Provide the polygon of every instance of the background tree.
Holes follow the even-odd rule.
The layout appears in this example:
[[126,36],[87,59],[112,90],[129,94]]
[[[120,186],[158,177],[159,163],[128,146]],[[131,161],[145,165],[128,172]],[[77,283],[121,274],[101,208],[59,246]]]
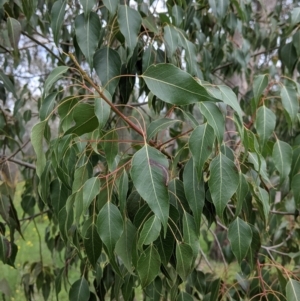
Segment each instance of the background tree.
[[[75,1],[1,1],[0,6],[0,45],[2,70],[0,74],[1,122],[1,142],[0,260],[13,267],[18,251],[15,238],[23,237],[23,222],[47,214],[49,223],[44,239],[52,254],[60,253],[64,263],[62,267],[44,264],[41,244],[38,259],[28,258],[22,279],[25,297],[30,300],[40,292],[45,300],[55,295],[59,301],[62,284],[68,289],[70,300],[131,300],[135,298],[147,300],[296,300],[300,294],[299,273],[299,226],[297,220],[300,201],[299,68],[300,30],[300,8],[295,1],[252,1],[245,0],[201,1]],[[17,204],[16,184],[19,171],[24,182],[21,198],[22,218],[16,209]],[[77,279],[69,284],[67,280],[73,265]],[[0,282],[4,300],[7,295],[6,282]],[[33,126],[29,140],[28,128]],[[234,277],[227,276],[232,268]],[[219,271],[225,265],[225,274]]]

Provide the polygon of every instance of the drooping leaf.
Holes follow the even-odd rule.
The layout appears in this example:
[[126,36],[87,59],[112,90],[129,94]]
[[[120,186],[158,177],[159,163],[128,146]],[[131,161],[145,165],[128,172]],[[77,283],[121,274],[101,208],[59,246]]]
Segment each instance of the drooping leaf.
[[118,6],[119,0],[103,0],[103,3],[112,15],[114,15],[116,12]]
[[23,11],[26,17],[28,22],[29,22],[32,16],[36,9],[37,3],[37,1],[29,0],[22,0],[22,5]]
[[41,121],[42,121],[48,118],[53,110],[55,103],[56,97],[58,93],[56,92],[52,92],[54,93],[50,93],[44,100],[43,98],[42,104],[40,110],[40,117]]
[[260,98],[263,92],[267,86],[268,84],[268,75],[264,74],[262,75],[258,75],[254,77],[253,87],[253,91],[256,107],[258,106]]
[[196,233],[199,233],[200,229],[202,211],[204,206],[205,198],[205,190],[203,181],[202,177],[198,181],[196,170],[194,164],[194,162],[191,158],[187,164],[186,164],[184,169],[183,176],[184,189],[187,201],[192,211],[194,217],[196,228]]
[[252,238],[252,233],[251,228],[248,224],[238,217],[230,224],[228,231],[228,238],[231,244],[231,248],[240,265],[242,260],[246,257],[248,250],[251,244]]
[[176,50],[179,46],[178,39],[178,33],[173,26],[168,25],[164,27],[164,38],[167,50],[168,57],[171,59]]
[[298,58],[296,49],[295,48],[292,42],[291,42],[283,45],[283,46],[280,50],[280,57],[282,62],[287,68],[292,75],[296,63]]
[[290,278],[286,286],[286,293],[287,301],[299,301],[300,299],[300,282]]
[[83,7],[85,17],[88,17],[89,13],[91,12],[93,8],[97,3],[97,1],[95,0],[80,0],[80,2]]
[[122,65],[120,57],[117,51],[113,50],[113,49],[108,47],[104,47],[99,50],[97,50],[94,56],[94,67],[98,76],[101,81],[101,85],[112,95],[113,95],[117,86],[119,81],[119,77],[118,77],[121,73],[121,67]]
[[269,218],[270,206],[270,197],[267,191],[264,189],[260,187],[258,187],[255,191],[255,198],[257,202],[258,206],[258,210],[260,213],[265,223],[267,223]]
[[90,296],[90,292],[88,283],[84,277],[82,277],[82,278],[74,282],[71,287],[69,293],[69,300],[72,301],[88,301]]
[[142,22],[142,20],[140,14],[135,10],[131,8],[127,5],[119,5],[118,8],[118,21],[120,28],[120,30],[123,35],[125,39],[125,43],[129,51],[128,55],[128,59],[132,56],[133,52],[138,40],[138,36]]
[[175,4],[174,6],[173,4],[172,11],[172,16],[174,19],[175,26],[179,27],[183,21],[183,16],[184,12],[182,8],[179,6]]
[[300,173],[297,174],[293,176],[291,186],[294,196],[296,207],[299,208],[300,204]]
[[212,153],[215,137],[213,128],[207,123],[201,125],[196,127],[193,131],[189,139],[189,145],[193,158],[194,164],[196,168],[197,172],[197,178],[200,180],[202,177],[204,164]]
[[108,166],[110,171],[113,171],[114,169],[114,162],[119,150],[118,145],[118,136],[117,131],[114,130],[109,132],[104,136],[103,150],[104,149],[105,154]]
[[[109,118],[110,114],[110,106],[101,98],[95,98],[95,114],[98,120],[99,125],[99,129],[102,129],[106,124]],[[111,100],[111,97],[105,89],[104,93],[106,97],[109,95],[109,100]]]
[[138,245],[139,248],[142,248],[143,245],[148,245],[154,241],[156,240],[160,233],[161,229],[161,221],[154,215],[155,216],[151,216],[144,224],[139,236]]
[[92,70],[93,64],[93,57],[97,48],[100,36],[101,25],[99,17],[95,12],[90,12],[86,18],[83,14],[78,15],[75,19],[75,30],[77,42],[82,52],[86,58]]
[[93,200],[100,192],[100,181],[99,177],[92,177],[85,182],[83,186],[83,209],[86,210],[89,206]]
[[6,237],[1,234],[0,235],[0,259],[4,264],[7,263],[8,260],[10,256],[11,252],[11,245],[9,241],[8,241]]
[[212,10],[215,15],[222,19],[224,18],[227,13],[227,11],[229,4],[229,0],[223,0],[219,1],[215,0],[209,0],[209,3]]
[[285,180],[288,176],[290,172],[291,168],[292,158],[293,151],[290,145],[280,140],[277,140],[275,144],[274,144],[272,156],[274,161],[275,166],[278,171],[280,175],[281,181]]
[[223,140],[223,138],[225,127],[225,122],[224,117],[220,110],[216,105],[216,104],[209,102],[201,102],[200,105],[200,110],[207,120],[208,124],[214,129],[214,132],[218,140],[219,144],[221,144]]
[[158,132],[167,128],[176,122],[180,121],[168,118],[160,118],[150,123],[150,124],[147,129],[147,137],[148,141],[155,136]]
[[57,0],[53,5],[51,11],[51,26],[53,34],[55,44],[58,46],[59,46],[60,31],[64,20],[65,14],[66,4],[67,4],[65,0]]
[[256,115],[255,126],[261,142],[262,146],[264,145],[274,131],[276,123],[276,117],[274,113],[269,109],[265,106],[264,105],[260,107],[259,107],[256,113]]
[[108,201],[103,207],[99,213],[97,219],[97,229],[100,237],[102,241],[105,245],[108,251],[110,256],[112,255],[115,248],[117,242],[121,236],[123,232],[123,221],[122,216],[119,210],[115,205]]
[[6,89],[13,94],[16,99],[17,97],[17,95],[13,84],[7,75],[5,74],[0,70],[0,79],[3,83]]
[[9,17],[7,19],[7,25],[8,33],[10,41],[12,47],[16,52],[18,49],[18,44],[19,42],[22,29],[20,23],[16,19]]
[[164,101],[174,105],[186,105],[199,102],[206,101],[215,101],[208,93],[204,87],[194,80],[192,76],[171,64],[159,64],[150,66],[142,76],[151,92],[158,97]]
[[154,245],[150,245],[141,255],[139,258],[137,265],[137,270],[141,283],[141,287],[145,287],[151,283],[156,277],[159,273],[161,262],[159,254]]
[[54,69],[53,69],[47,78],[44,85],[44,95],[48,94],[48,93],[50,89],[56,81],[57,82],[61,77],[62,79],[62,75],[68,71],[69,67],[65,66],[59,66]]
[[185,243],[177,243],[176,246],[176,271],[182,280],[185,281],[191,271],[192,264],[193,260],[193,250],[190,245],[189,245]]
[[249,191],[249,187],[247,181],[242,173],[240,173],[239,176],[239,184],[236,193],[237,202],[236,206],[235,217],[237,217],[240,213],[244,204],[245,200],[246,197]]
[[194,300],[192,296],[189,294],[185,292],[181,291],[178,295],[176,301],[192,301]]
[[238,171],[233,161],[229,159],[221,153],[213,159],[210,165],[210,177],[208,183],[210,190],[212,199],[217,211],[218,216],[222,218],[223,212],[228,202],[237,189],[239,184],[239,176]]
[[128,176],[126,170],[124,169],[119,179],[118,180],[118,192],[119,196],[120,210],[123,215],[125,212],[126,202],[128,190]]
[[185,210],[182,218],[183,224],[183,234],[184,242],[188,244],[192,248],[194,256],[195,259],[199,253],[200,246],[199,241],[199,237],[197,233],[199,233],[199,229],[196,229],[196,226],[194,218],[188,213]]
[[154,148],[151,147],[146,144],[142,149],[135,153],[132,160],[131,175],[134,184],[138,192],[141,196],[148,204],[151,209],[160,220],[166,232],[169,212],[169,200],[167,186],[169,176],[168,175],[168,162],[164,155]]
[[291,120],[292,124],[293,124],[296,122],[297,118],[297,114],[299,110],[299,103],[298,96],[295,89],[292,87],[283,85],[281,88],[281,92],[280,94],[282,102],[284,108],[288,114]]
[[43,144],[44,133],[47,122],[48,121],[43,121],[41,122],[36,124],[33,128],[31,134],[31,141],[35,152],[37,157],[36,166],[37,175],[41,178],[42,173],[46,164],[46,159]]

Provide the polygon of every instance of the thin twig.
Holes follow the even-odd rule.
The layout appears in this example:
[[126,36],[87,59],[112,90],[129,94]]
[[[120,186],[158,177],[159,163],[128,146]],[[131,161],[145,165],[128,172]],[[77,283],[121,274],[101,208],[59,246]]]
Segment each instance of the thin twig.
[[8,161],[13,157],[25,147],[30,141],[30,139],[29,139],[21,146],[13,153],[9,156],[7,157],[5,157],[4,161]]
[[35,170],[36,170],[36,166],[32,164],[22,161],[18,159],[13,158],[9,158],[11,159],[7,160],[13,162],[17,164],[25,167],[28,168]]

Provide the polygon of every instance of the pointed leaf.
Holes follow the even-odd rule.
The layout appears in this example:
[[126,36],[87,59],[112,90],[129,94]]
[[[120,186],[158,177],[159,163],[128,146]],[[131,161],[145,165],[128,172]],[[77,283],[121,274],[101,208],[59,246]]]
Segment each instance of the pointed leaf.
[[51,26],[53,34],[55,44],[58,46],[59,46],[60,31],[64,20],[66,7],[66,1],[64,0],[57,0],[53,5],[51,11]]
[[256,107],[258,106],[260,98],[263,92],[267,86],[268,84],[268,75],[264,74],[265,75],[259,75],[254,77],[253,88],[254,99],[255,101]]
[[288,176],[290,172],[291,168],[292,158],[293,151],[291,146],[285,142],[278,140],[277,140],[273,147],[273,151],[272,155],[275,166],[278,171],[280,175],[281,181],[285,180]]
[[256,115],[255,126],[261,142],[262,146],[264,145],[274,131],[276,123],[276,117],[274,113],[269,109],[265,106],[264,105],[260,107],[259,107],[256,113]]
[[170,126],[176,122],[180,121],[168,118],[160,118],[150,123],[150,124],[147,129],[147,138],[148,142],[152,138],[160,131],[166,129]]
[[99,177],[92,177],[85,182],[83,188],[83,209],[86,210],[89,206],[93,200],[100,192],[100,181]]
[[170,58],[172,58],[173,55],[179,46],[178,40],[179,38],[178,31],[172,26],[168,25],[164,27],[164,38],[168,56]]
[[104,136],[104,140],[103,147],[108,165],[110,171],[113,171],[114,169],[114,163],[115,159],[118,154],[118,149],[119,151],[118,144],[118,136],[117,131],[114,130],[109,132]]
[[161,229],[161,221],[155,216],[151,216],[144,224],[142,230],[141,230],[138,242],[138,247],[141,249],[143,245],[148,245],[154,241],[156,240],[160,233]]
[[160,258],[159,254],[156,249],[153,245],[150,245],[141,255],[138,261],[137,266],[137,270],[141,283],[141,287],[145,287],[151,283],[156,277],[159,274],[161,261]]
[[[99,124],[99,129],[103,129],[106,124],[109,118],[110,114],[110,106],[101,98],[95,98],[95,114],[98,120]],[[108,95],[108,91],[107,93],[103,93],[107,96]],[[109,96],[109,99],[111,99],[111,96]]]
[[282,86],[280,96],[281,94],[282,103],[284,108],[288,114],[293,124],[297,121],[297,114],[299,110],[299,102],[298,97],[296,91],[293,87],[289,86]]
[[182,280],[185,281],[191,271],[192,264],[193,260],[193,251],[191,247],[188,244],[184,243],[178,243],[176,246],[176,271],[179,275]]
[[97,226],[98,232],[102,241],[106,246],[110,256],[112,256],[115,246],[117,242],[121,236],[123,232],[123,220],[119,210],[115,205],[108,201],[103,207],[99,213],[97,219]]
[[89,286],[87,281],[82,276],[82,278],[74,282],[71,287],[69,293],[69,300],[72,301],[88,301],[90,296]]
[[92,9],[97,3],[97,1],[95,0],[80,0],[80,2],[83,7],[85,17],[89,17],[88,16]]
[[297,60],[298,59],[297,52],[292,42],[284,44],[284,46],[280,48],[280,57],[283,64],[287,67],[288,71],[292,74],[294,70]]
[[58,93],[56,92],[54,92],[50,94],[44,99],[43,99],[40,110],[39,112],[41,121],[42,121],[49,118],[54,108],[56,97]]
[[209,102],[201,102],[200,105],[200,110],[201,112],[207,120],[208,124],[214,129],[214,131],[219,143],[221,144],[223,140],[223,138],[225,127],[225,122],[224,117],[220,110],[216,105],[216,104]]
[[300,206],[300,173],[294,175],[292,181],[291,186],[294,196],[296,207],[297,208],[299,208]]
[[16,99],[17,97],[16,92],[13,84],[9,78],[10,77],[6,76],[0,69],[0,79],[3,83],[6,89],[13,94]]
[[164,155],[154,148],[150,147],[146,144],[142,149],[136,152],[132,160],[131,175],[134,184],[138,192],[141,196],[148,204],[151,209],[163,224],[163,225],[166,232],[169,212],[169,200],[168,191],[166,186],[169,177],[168,172],[168,162]]
[[170,64],[159,64],[150,66],[142,76],[151,92],[159,98],[166,102],[170,103],[174,105],[186,105],[203,101],[212,101],[214,100],[208,93],[205,88],[195,81],[193,77],[189,74],[174,66]]
[[210,167],[210,177],[208,183],[210,190],[212,199],[217,211],[218,216],[222,218],[223,212],[228,202],[237,189],[239,184],[239,175],[236,167],[234,162],[229,159],[221,153],[211,161]]
[[9,17],[7,19],[7,25],[8,33],[11,45],[14,50],[17,50],[18,48],[18,44],[19,42],[22,29],[20,24],[16,19]]
[[112,15],[114,15],[116,12],[118,6],[119,0],[103,0],[103,3]]
[[185,292],[181,291],[178,295],[176,299],[176,301],[193,301],[194,299],[193,297]]
[[213,128],[207,123],[201,125],[196,127],[193,131],[189,139],[189,145],[193,158],[194,164],[196,168],[197,172],[197,176],[199,180],[203,177],[203,170],[204,164],[212,153],[215,137]]
[[289,280],[286,286],[286,293],[287,301],[300,301],[300,282],[292,279],[289,279]]
[[202,177],[200,181],[198,180],[195,167],[194,162],[191,158],[184,168],[183,177],[184,189],[187,201],[192,211],[194,217],[196,228],[196,233],[199,233],[200,229],[202,211],[204,206],[205,198],[205,192],[204,183]]
[[128,176],[126,170],[124,169],[119,179],[118,180],[118,190],[119,198],[120,210],[122,214],[125,214],[126,201],[127,197],[128,189]]
[[230,224],[228,231],[228,238],[231,244],[231,248],[233,252],[239,263],[240,265],[242,260],[246,257],[248,250],[251,244],[252,238],[252,232],[250,227],[248,224],[238,217]]
[[172,15],[174,19],[175,23],[175,26],[179,27],[180,25],[183,21],[183,13],[184,15],[183,9],[179,6],[175,4],[172,8]]
[[140,14],[135,10],[131,8],[127,5],[119,5],[118,8],[118,21],[121,33],[122,33],[125,39],[125,43],[128,49],[129,49],[129,53],[128,58],[132,56],[134,49],[137,43],[138,34],[139,34],[142,21]]
[[46,95],[49,91],[50,89],[56,81],[60,79],[65,72],[70,68],[66,66],[59,66],[52,70],[51,72],[47,78],[44,85],[44,94]]
[[77,42],[82,52],[86,58],[92,70],[93,64],[93,57],[97,48],[100,36],[101,25],[99,17],[95,12],[91,12],[86,18],[83,14],[78,15],[75,19],[75,30]]
[[37,157],[36,167],[37,175],[41,178],[42,173],[46,164],[46,159],[43,144],[44,133],[47,122],[46,121],[42,121],[42,122],[36,124],[33,128],[31,134],[31,142],[32,144]]
[[229,4],[229,0],[209,0],[209,3],[211,8],[215,15],[221,18],[221,19],[224,18],[227,13],[227,11]]
[[121,73],[121,69],[122,63],[118,52],[108,47],[104,47],[97,51],[94,56],[94,67],[98,76],[101,81],[101,85],[112,95],[113,95],[117,86],[119,81],[119,77],[118,77]]
[[244,175],[241,173],[239,173],[239,184],[236,193],[237,203],[236,207],[235,216],[236,218],[240,213],[241,211],[245,201],[245,199],[249,191],[249,186],[246,180]]
[[183,227],[183,234],[184,242],[191,246],[191,247],[193,251],[194,258],[196,258],[199,253],[200,246],[199,241],[199,235],[196,234],[199,232],[199,229],[196,229],[196,225],[193,217],[185,211],[184,210],[183,219],[182,217]]

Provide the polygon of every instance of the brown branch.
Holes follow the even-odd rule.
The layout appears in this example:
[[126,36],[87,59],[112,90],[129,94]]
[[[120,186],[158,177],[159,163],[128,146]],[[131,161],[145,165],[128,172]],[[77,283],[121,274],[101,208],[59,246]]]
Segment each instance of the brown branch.
[[32,164],[22,161],[18,159],[11,158],[7,161],[9,161],[13,162],[17,164],[25,167],[28,168],[35,170],[36,170],[36,166]]

